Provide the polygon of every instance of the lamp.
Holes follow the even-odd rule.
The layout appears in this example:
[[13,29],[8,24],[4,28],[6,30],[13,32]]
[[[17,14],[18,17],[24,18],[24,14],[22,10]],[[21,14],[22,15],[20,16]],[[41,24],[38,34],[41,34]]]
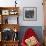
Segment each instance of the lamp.
[[14,32],[17,32],[17,29],[15,27]]

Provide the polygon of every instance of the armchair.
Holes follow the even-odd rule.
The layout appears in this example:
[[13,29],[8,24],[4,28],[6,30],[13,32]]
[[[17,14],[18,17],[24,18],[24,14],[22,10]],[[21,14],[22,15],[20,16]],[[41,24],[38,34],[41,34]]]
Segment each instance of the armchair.
[[32,28],[28,28],[30,29],[27,29],[25,33],[23,38],[22,39],[21,46],[41,46],[41,45],[38,39],[37,40],[37,35]]

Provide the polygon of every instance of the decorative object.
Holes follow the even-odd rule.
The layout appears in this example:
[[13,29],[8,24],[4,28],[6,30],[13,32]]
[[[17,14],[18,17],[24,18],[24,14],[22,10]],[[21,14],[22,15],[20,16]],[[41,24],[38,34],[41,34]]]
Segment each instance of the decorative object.
[[15,27],[14,32],[17,32],[16,28]]
[[16,15],[18,12],[15,10],[10,10],[9,14],[12,15]]
[[8,24],[8,19],[9,18],[5,19],[5,24]]
[[32,21],[37,20],[37,8],[35,7],[24,7],[23,10],[24,20],[28,20],[27,21],[31,20]]
[[[18,40],[18,32],[14,32],[12,29],[8,28],[4,28],[2,32],[2,40],[6,41],[13,40],[13,41]],[[0,34],[1,34],[1,33],[0,32]],[[1,37],[1,36],[0,35],[0,37]]]
[[18,40],[18,32],[14,32],[13,40],[16,41],[14,40]]
[[9,10],[2,10],[2,15],[9,15]]
[[2,22],[4,24],[8,24],[8,16],[4,15],[6,16],[3,15]]
[[4,30],[3,29],[2,40],[7,41],[12,39],[12,30],[10,28],[6,28]]

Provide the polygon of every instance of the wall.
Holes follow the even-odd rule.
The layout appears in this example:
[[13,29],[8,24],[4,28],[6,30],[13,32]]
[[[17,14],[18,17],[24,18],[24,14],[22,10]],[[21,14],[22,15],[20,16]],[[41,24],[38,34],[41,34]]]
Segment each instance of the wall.
[[[16,5],[20,7],[20,13],[19,22],[20,26],[43,26],[44,22],[43,24],[43,16],[44,18],[43,13],[43,9],[42,2],[44,1],[40,0],[34,0],[36,1],[32,0],[20,0],[22,1],[17,0],[17,2],[18,4]],[[37,9],[37,21],[24,21],[23,18],[23,7],[36,7]],[[6,6],[4,7],[15,6],[15,5],[14,1],[16,0],[8,0],[10,1],[6,0],[0,0],[0,6],[2,7]]]
[[[35,32],[37,32],[37,34],[41,42],[44,40],[42,38],[43,38],[43,34],[42,33],[43,33],[42,27],[39,27],[39,26],[44,26],[44,22],[43,21],[44,20],[44,16],[43,16],[43,6],[42,5],[43,0],[35,0],[35,1],[34,0],[22,0],[20,1],[20,0],[18,0],[18,3],[17,6],[19,6],[20,7],[20,10],[19,11],[20,11],[20,16],[19,16],[19,24],[20,24],[20,26],[31,26],[31,28],[35,29]],[[37,8],[37,21],[25,21],[23,20],[23,7],[36,7]],[[14,2],[15,0],[10,0],[8,1],[8,0],[0,0],[0,6],[3,7],[5,6],[5,7],[10,7],[11,6],[12,7],[12,6],[15,6],[15,3]],[[27,27],[20,27],[21,29],[20,29],[20,33],[23,33],[25,31],[25,29],[27,29]],[[11,16],[9,19],[12,18]],[[13,21],[14,22],[14,21]],[[32,27],[33,26],[33,27]],[[21,35],[21,34],[20,34]],[[21,38],[21,37],[20,37]]]
[[[43,26],[43,11],[42,0],[38,0],[32,1],[34,0],[27,0],[29,1],[25,0],[25,2],[21,3],[22,9],[21,10],[21,14],[19,19],[20,21],[20,25],[23,26]],[[23,18],[23,7],[36,7],[37,9],[37,21],[24,21]]]
[[7,7],[14,6],[14,1],[16,0],[0,0],[0,6],[3,7]]

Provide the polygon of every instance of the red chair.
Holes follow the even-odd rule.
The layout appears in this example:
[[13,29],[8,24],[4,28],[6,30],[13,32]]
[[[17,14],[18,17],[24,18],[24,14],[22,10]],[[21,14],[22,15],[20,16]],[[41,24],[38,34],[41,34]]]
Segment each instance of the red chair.
[[[23,38],[22,39],[21,46],[27,46],[25,42],[25,39],[29,39],[28,38],[33,36],[37,39],[37,35],[36,34],[33,30],[32,28],[28,28],[25,33]],[[37,43],[35,46],[41,46],[40,42],[37,40],[38,42]]]

